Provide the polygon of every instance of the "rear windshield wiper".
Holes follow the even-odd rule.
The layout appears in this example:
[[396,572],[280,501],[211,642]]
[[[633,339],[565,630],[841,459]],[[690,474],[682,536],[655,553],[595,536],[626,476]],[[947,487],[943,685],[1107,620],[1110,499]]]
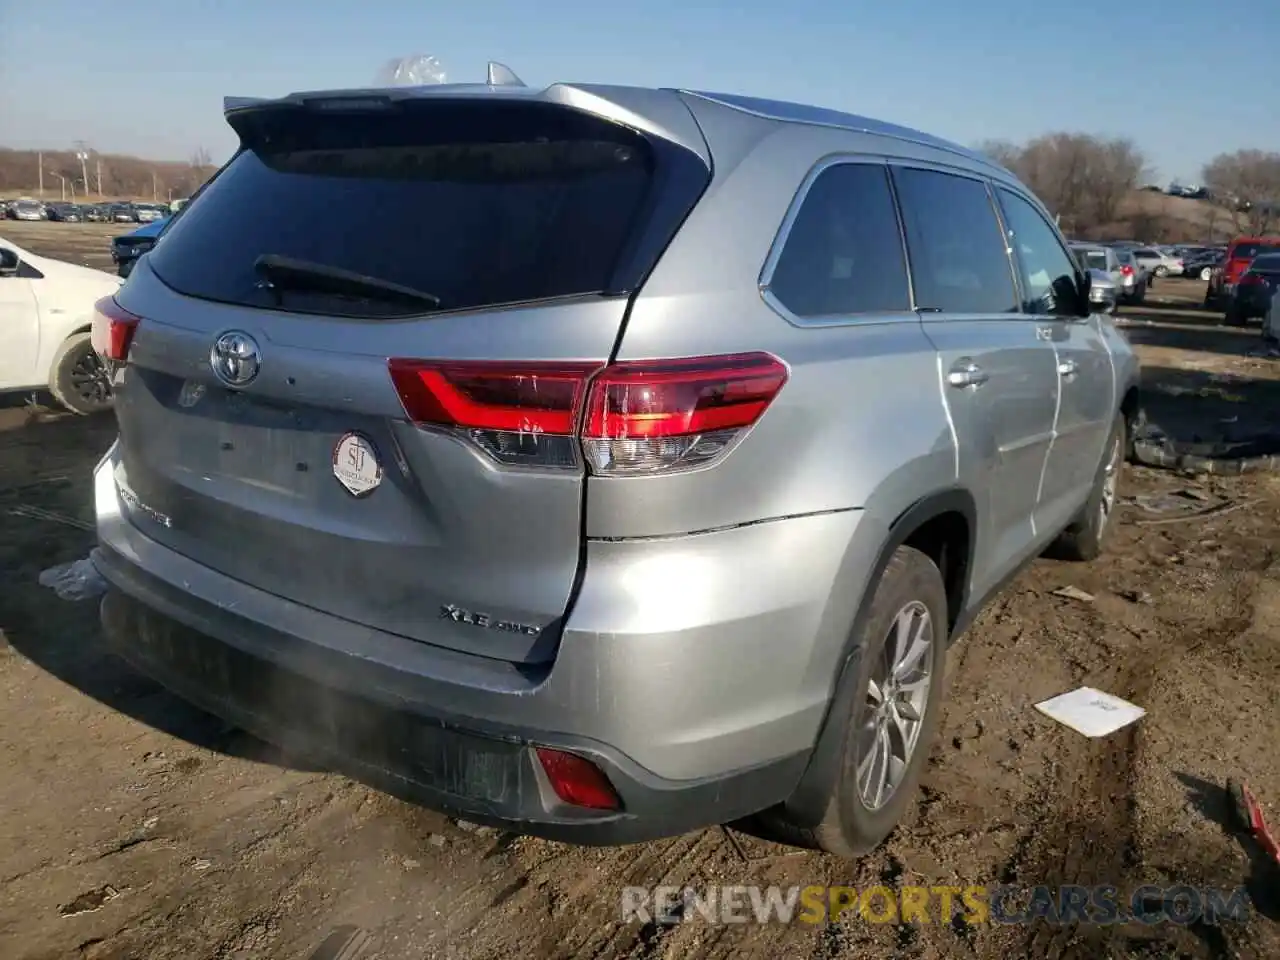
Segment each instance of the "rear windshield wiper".
[[278,292],[286,289],[364,297],[386,303],[397,303],[434,309],[440,307],[441,299],[434,294],[378,278],[319,263],[273,254],[263,254],[254,261],[254,269],[262,279],[261,288]]

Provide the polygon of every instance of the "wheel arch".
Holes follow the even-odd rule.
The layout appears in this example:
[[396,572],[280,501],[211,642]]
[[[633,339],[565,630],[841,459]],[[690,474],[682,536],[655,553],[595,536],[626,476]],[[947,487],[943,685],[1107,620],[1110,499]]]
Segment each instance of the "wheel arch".
[[955,640],[970,599],[970,587],[977,532],[977,508],[974,496],[965,488],[953,487],[917,499],[890,523],[857,606],[853,621],[846,635],[830,699],[807,766],[790,798],[785,803],[789,821],[810,825],[819,823],[823,818],[828,797],[840,769],[846,728],[844,721],[852,709],[856,694],[852,680],[857,668],[856,645],[870,611],[874,590],[895,551],[903,545],[913,546],[930,556],[940,566],[947,589],[950,639]]

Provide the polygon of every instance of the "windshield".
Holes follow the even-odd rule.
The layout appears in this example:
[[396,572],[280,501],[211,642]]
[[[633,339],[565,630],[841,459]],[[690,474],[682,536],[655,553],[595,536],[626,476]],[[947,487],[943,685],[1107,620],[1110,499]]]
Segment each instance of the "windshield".
[[607,291],[616,262],[636,230],[637,215],[649,191],[654,162],[643,137],[590,115],[507,104],[501,109],[438,101],[430,106],[430,122],[413,106],[389,113],[328,115],[322,122],[303,110],[264,118],[270,135],[250,131],[260,145],[241,152],[173,223],[149,262],[159,278],[181,293],[207,299],[298,312],[373,317],[390,315],[391,305],[297,285],[276,302],[262,290],[255,264],[264,256],[307,262],[439,296],[441,310],[459,310]]

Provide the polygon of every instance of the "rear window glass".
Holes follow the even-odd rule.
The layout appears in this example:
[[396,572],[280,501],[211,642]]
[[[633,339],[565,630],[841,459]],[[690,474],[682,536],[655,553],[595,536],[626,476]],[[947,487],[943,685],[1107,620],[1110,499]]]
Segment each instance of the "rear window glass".
[[[614,268],[634,234],[654,176],[654,158],[642,136],[596,117],[549,105],[412,100],[393,110],[318,115],[301,108],[272,111],[240,121],[246,148],[183,210],[149,260],[161,280],[181,293],[211,300],[299,312],[375,318],[437,310],[457,310],[609,291]],[[427,296],[413,304],[366,286],[307,282],[312,267]],[[268,262],[291,264],[287,277],[262,266]]]
[[1075,252],[1078,260],[1085,269],[1095,269],[1104,271],[1108,270],[1107,257],[1105,251],[1091,250],[1083,250],[1077,249]]
[[1231,255],[1232,259],[1252,259],[1262,252],[1280,251],[1280,245],[1255,242],[1249,243],[1241,243],[1232,248]]

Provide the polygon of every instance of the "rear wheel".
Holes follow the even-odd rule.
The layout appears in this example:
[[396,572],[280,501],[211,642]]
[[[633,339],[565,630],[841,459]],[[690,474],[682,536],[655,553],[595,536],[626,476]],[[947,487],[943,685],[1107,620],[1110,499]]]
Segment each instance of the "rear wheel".
[[52,362],[49,389],[58,403],[76,414],[89,415],[110,409],[112,405],[110,379],[105,367],[92,346],[89,332],[71,336],[61,346]]
[[1230,326],[1245,326],[1247,322],[1245,315],[1238,309],[1234,307],[1228,307],[1224,316],[1224,324]]
[[1156,267],[1154,272],[1156,277],[1165,278],[1168,274],[1168,269],[1162,265]]
[[1212,268],[1206,267],[1199,272],[1199,278],[1203,281],[1207,281],[1210,279],[1212,272]]
[[1117,500],[1119,476],[1123,465],[1126,448],[1126,427],[1123,414],[1118,414],[1115,419],[1102,462],[1099,466],[1090,496],[1077,519],[1061,533],[1045,554],[1057,559],[1080,561],[1090,561],[1099,556],[1105,549]]
[[854,638],[856,662],[850,663],[847,674],[854,685],[849,713],[828,721],[843,724],[844,738],[835,780],[829,790],[824,818],[813,828],[801,828],[787,821],[785,810],[771,810],[757,817],[758,825],[766,835],[784,842],[816,847],[838,856],[853,857],[869,853],[889,835],[911,804],[938,725],[944,679],[948,628],[946,589],[939,569],[926,554],[905,545],[896,549],[876,586],[860,635]]

